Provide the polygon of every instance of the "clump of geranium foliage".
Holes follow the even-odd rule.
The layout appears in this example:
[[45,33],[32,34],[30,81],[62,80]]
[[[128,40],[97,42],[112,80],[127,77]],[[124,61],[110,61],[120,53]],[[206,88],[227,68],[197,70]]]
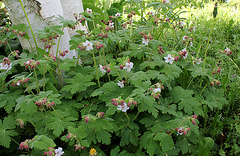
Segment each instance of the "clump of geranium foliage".
[[[226,80],[221,78],[225,71],[222,59],[209,61],[204,52],[200,55],[201,47],[198,42],[201,37],[196,34],[198,28],[194,24],[189,28],[185,21],[179,17],[180,13],[176,11],[177,7],[166,0],[163,3],[154,3],[149,5],[153,10],[139,20],[134,17],[141,16],[139,8],[131,6],[122,13],[117,13],[88,32],[79,32],[70,40],[71,48],[53,52],[53,47],[59,45],[55,43],[63,33],[62,29],[70,28],[74,30],[77,24],[85,25],[87,21],[93,21],[98,14],[88,8],[81,14],[74,13],[77,22],[64,20],[61,16],[60,18],[62,25],[49,27],[39,32],[39,36],[46,45],[38,54],[32,53],[13,51],[3,59],[0,65],[1,71],[1,88],[2,92],[0,96],[1,106],[0,137],[0,145],[22,154],[43,155],[51,156],[70,155],[118,155],[208,155],[214,146],[214,141],[212,137],[206,134],[207,123],[206,119],[209,111],[220,110],[228,104],[224,94],[223,84],[227,85]],[[7,46],[11,36],[15,36],[29,38],[25,32],[28,27],[21,25],[2,29],[2,37],[1,44]],[[235,52],[224,46],[218,55],[231,59]],[[63,59],[69,53],[73,53],[74,49],[77,53],[73,59]],[[167,38],[166,33],[172,33],[176,37]],[[228,82],[235,81],[229,78]],[[209,41],[203,44],[209,45]]]

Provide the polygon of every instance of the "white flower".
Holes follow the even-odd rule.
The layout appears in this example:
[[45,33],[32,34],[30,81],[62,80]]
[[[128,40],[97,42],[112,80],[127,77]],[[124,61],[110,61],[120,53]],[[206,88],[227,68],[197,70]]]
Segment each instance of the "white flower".
[[19,86],[20,84],[20,82],[16,82],[18,83],[15,85]]
[[118,13],[114,15],[117,17],[121,16],[121,13]]
[[194,26],[193,29],[194,33],[196,30],[196,26]]
[[172,54],[168,54],[168,56],[166,57],[164,57],[166,63],[168,63],[172,64],[174,60],[174,58],[170,55]]
[[155,14],[156,13],[151,11],[150,14],[150,15],[154,16]]
[[131,71],[131,70],[133,67],[133,63],[131,62],[128,63],[127,61],[124,68],[123,66],[123,69],[127,69],[127,71]]
[[187,53],[186,48],[182,49],[183,52],[186,52],[184,56],[182,57],[185,59],[186,59],[188,55],[188,51]]
[[161,88],[155,88],[153,91],[153,93],[157,93],[161,92]]
[[198,59],[197,58],[197,63],[198,65],[202,62],[201,59],[202,58]]
[[114,28],[114,24],[115,23],[111,22],[109,23],[109,27]]
[[230,52],[231,50],[227,47],[226,46],[225,52]]
[[106,71],[105,68],[105,67],[99,64],[100,68],[100,69],[103,75]]
[[183,133],[183,128],[181,126],[178,130],[177,136],[178,135],[182,135]]
[[89,51],[93,49],[93,43],[92,43],[87,40],[85,40],[87,41],[82,44],[86,47],[86,50]]
[[3,70],[7,70],[7,71],[11,69],[12,68],[11,64],[12,66],[12,63],[9,64],[5,63],[1,63],[0,66],[0,70],[3,69]]
[[30,63],[29,59],[26,63],[26,64],[30,64]]
[[164,3],[170,3],[169,0],[163,0]]
[[61,147],[57,148],[59,149],[55,149],[55,156],[60,156],[64,154],[64,150],[63,152]]
[[126,112],[129,108],[125,102],[124,103],[123,105],[118,105],[117,111],[118,110],[119,110],[123,112]]
[[146,45],[148,45],[149,39],[142,38],[142,43]]
[[187,38],[188,40],[188,36],[183,36],[182,39],[184,42]]
[[92,9],[87,8],[86,11],[88,13],[92,13]]
[[124,86],[124,81],[118,81],[118,86],[121,88],[125,87]]
[[183,28],[183,25],[186,23],[183,21],[181,21],[180,24]]

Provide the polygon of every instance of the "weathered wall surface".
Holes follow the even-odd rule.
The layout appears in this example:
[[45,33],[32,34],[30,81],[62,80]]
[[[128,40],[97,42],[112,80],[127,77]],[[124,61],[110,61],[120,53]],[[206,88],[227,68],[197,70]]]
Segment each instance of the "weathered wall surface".
[[[73,11],[77,13],[83,12],[83,8],[82,1],[68,0],[22,0],[29,19],[34,32],[35,33],[39,30],[43,30],[45,26],[59,24],[59,21],[55,18],[60,15],[69,20],[75,20],[73,15]],[[27,20],[26,18],[19,0],[3,0],[9,12],[9,15],[13,23],[14,24],[18,24],[23,23],[27,25],[28,25]],[[65,50],[69,49],[69,44],[70,36],[73,36],[75,31],[69,29],[65,29],[64,31],[64,35],[62,35],[60,43],[60,47],[59,50]],[[31,47],[26,39],[20,38],[20,41],[24,49],[27,49],[31,51]],[[44,49],[44,43],[39,39],[37,35],[35,35],[38,45],[40,48]],[[65,58],[71,58],[75,55],[75,51],[71,51],[71,52],[67,54]],[[31,38],[31,42],[34,46],[34,42],[30,31],[30,29],[28,33]],[[78,26],[76,30],[85,30],[87,29],[81,26]],[[56,46],[54,46],[53,51],[56,52]]]

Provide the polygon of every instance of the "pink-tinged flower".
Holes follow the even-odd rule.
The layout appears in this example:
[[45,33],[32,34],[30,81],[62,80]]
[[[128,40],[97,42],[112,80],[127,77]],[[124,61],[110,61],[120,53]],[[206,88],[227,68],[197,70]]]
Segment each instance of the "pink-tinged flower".
[[142,38],[142,43],[146,45],[148,45],[149,39],[147,38]]
[[188,36],[183,36],[182,39],[184,41],[188,39]]
[[124,101],[123,105],[118,105],[118,106],[117,110],[119,110],[123,112],[126,112],[129,108],[125,102]]
[[183,128],[181,127],[176,130],[178,131],[177,135],[182,135],[183,133]]
[[155,93],[160,93],[161,92],[161,88],[155,88],[153,91],[153,93],[157,94]]
[[192,124],[195,125],[196,125],[196,124],[195,120],[192,120]]
[[119,13],[115,14],[116,17],[120,17],[121,15],[121,13]]
[[166,4],[170,3],[169,0],[163,0],[163,3],[167,3]]
[[183,21],[181,21],[180,24],[183,28],[183,25],[185,25],[185,22]]
[[83,46],[85,46],[87,51],[93,50],[93,43],[92,43],[87,40],[85,40],[87,41],[83,43]]
[[195,25],[192,29],[195,33],[196,30],[196,27]]
[[89,116],[85,116],[84,119],[85,119],[85,123],[88,123],[89,119],[90,121]]
[[151,11],[150,14],[152,16],[156,15],[154,14],[156,13]]
[[186,48],[184,48],[183,50],[182,48],[183,54],[183,58],[186,59],[188,55],[188,51],[187,53]]
[[197,119],[197,115],[193,115],[190,117],[194,117],[193,118]]
[[103,75],[106,71],[105,68],[106,67],[99,64],[100,68],[100,69]]
[[131,70],[133,67],[133,63],[131,62],[126,62],[125,64],[125,68],[124,66],[123,69],[127,69],[127,71],[131,71]]
[[12,65],[11,67],[12,63],[9,64],[5,63],[1,63],[0,65],[0,69],[7,70],[7,71],[11,69],[12,67]]
[[172,54],[168,54],[168,56],[166,57],[164,57],[166,63],[168,63],[172,64],[174,60],[174,58],[170,55]]
[[86,11],[88,13],[92,13],[92,9],[87,8]]
[[113,22],[109,22],[109,26],[110,28],[114,28],[114,23]]
[[118,86],[121,88],[125,87],[124,86],[124,81],[118,81]]
[[55,149],[55,156],[60,156],[64,154],[64,150],[63,152],[61,147],[57,148],[59,149]]
[[230,52],[231,50],[227,47],[226,46],[225,52]]

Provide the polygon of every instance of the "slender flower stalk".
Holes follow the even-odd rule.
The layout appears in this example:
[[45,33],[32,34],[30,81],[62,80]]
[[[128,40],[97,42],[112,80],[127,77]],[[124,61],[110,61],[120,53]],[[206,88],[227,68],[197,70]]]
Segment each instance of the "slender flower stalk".
[[[38,48],[35,36],[33,32],[33,30],[31,26],[31,24],[28,17],[25,9],[23,5],[22,0],[19,0],[20,3],[24,12],[26,18],[29,25],[29,27],[31,31],[34,41],[36,48],[37,49]],[[38,54],[39,54],[39,53],[37,50]]]
[[32,94],[34,97],[35,95],[32,91],[27,84],[25,84],[28,89]]
[[95,58],[94,51],[92,49],[93,59],[96,71],[96,74],[98,82],[99,88],[101,87],[100,84],[100,83],[98,75],[97,67]]
[[[63,35],[60,35],[58,41],[57,49],[56,54],[56,59],[58,56],[59,49],[61,37]],[[64,29],[65,28],[62,28],[62,32]]]
[[173,65],[172,63],[167,73],[166,74],[167,76],[170,71]]
[[46,66],[47,62],[46,61],[44,65],[43,76],[43,92],[45,89],[45,74]]
[[36,72],[35,68],[33,68],[34,70],[34,74],[35,76],[38,89],[37,93],[38,95],[40,91],[39,86],[39,85]]
[[208,48],[209,47],[209,43],[212,32],[213,28],[213,21],[212,24],[209,35],[207,44],[206,48],[204,61],[203,68],[202,72],[204,72],[206,60]]
[[121,81],[122,81],[122,78],[116,68],[115,66],[114,68],[116,71]]
[[126,111],[125,114],[128,120],[127,127],[129,125],[130,121],[130,119]]
[[57,112],[53,106],[52,108],[56,113],[57,115],[63,119],[63,117],[58,113]]
[[124,69],[125,79],[126,83],[127,81],[127,76],[126,69]]

